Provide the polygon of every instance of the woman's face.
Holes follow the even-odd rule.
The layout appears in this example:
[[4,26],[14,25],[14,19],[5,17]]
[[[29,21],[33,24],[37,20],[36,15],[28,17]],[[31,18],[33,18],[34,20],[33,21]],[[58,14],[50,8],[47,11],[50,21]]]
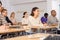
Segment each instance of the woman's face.
[[37,9],[33,12],[35,16],[39,16],[39,9]]
[[12,17],[15,17],[15,14],[12,14]]
[[28,13],[27,14],[26,12],[25,17],[28,17]]

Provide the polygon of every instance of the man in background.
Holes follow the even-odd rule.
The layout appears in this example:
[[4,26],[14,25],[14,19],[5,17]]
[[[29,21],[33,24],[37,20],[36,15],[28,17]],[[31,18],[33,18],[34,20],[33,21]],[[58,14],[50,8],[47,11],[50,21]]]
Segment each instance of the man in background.
[[56,16],[56,11],[54,10],[51,11],[51,16],[48,17],[48,25],[55,26],[59,25],[58,24],[58,20]]

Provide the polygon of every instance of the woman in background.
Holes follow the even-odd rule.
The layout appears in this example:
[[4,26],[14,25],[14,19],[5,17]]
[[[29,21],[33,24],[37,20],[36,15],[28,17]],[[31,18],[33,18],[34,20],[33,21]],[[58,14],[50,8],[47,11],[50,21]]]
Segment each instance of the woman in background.
[[23,14],[22,24],[24,25],[28,25],[28,14],[29,13],[25,12]]
[[17,22],[15,18],[15,13],[13,11],[10,16],[10,20],[11,20],[14,26],[15,24],[16,26]]

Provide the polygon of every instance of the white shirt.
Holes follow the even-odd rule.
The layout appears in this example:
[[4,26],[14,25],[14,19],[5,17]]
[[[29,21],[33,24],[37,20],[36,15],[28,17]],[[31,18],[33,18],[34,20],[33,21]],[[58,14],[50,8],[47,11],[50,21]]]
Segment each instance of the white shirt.
[[48,24],[50,25],[54,24],[58,24],[58,19],[56,17],[50,16],[48,18]]
[[28,24],[28,18],[23,18],[22,20],[22,24]]
[[37,19],[33,18],[35,17],[29,16],[29,26],[40,26],[41,23],[40,18],[35,18]]

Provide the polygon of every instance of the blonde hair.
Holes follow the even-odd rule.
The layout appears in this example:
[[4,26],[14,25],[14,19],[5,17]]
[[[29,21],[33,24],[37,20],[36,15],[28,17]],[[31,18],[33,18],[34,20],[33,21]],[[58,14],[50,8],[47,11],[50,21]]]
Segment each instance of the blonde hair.
[[13,14],[15,14],[15,12],[12,12],[10,16],[11,17],[13,17]]

